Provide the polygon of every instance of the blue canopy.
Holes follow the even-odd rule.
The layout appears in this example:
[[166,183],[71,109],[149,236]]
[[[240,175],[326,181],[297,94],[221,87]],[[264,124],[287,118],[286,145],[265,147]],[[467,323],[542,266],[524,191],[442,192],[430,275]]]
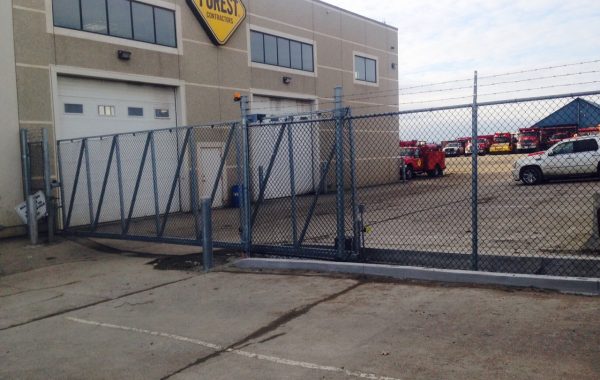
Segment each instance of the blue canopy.
[[577,126],[581,128],[600,126],[600,105],[580,98],[578,98],[551,114],[534,125],[535,127],[546,128],[561,126]]

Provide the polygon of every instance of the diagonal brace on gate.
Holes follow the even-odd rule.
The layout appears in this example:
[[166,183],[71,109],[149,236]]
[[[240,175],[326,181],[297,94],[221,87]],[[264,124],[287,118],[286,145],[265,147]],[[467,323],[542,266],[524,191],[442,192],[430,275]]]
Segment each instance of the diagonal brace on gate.
[[[179,180],[180,180],[181,170],[191,133],[192,128],[188,128],[186,132],[183,144],[183,147],[178,158],[177,168],[174,176],[164,217],[160,232],[159,231],[158,237],[163,237],[164,233],[168,220],[172,205],[174,196]],[[194,172],[192,175],[196,175]]]
[[321,194],[321,190],[324,187],[326,178],[329,172],[330,166],[336,151],[336,146],[334,144],[328,157],[325,168],[322,173],[320,178],[319,185],[315,194],[307,217],[301,233],[298,240],[298,246],[302,245],[305,239],[306,234],[316,208],[318,200]]
[[271,175],[272,170],[274,166],[275,160],[280,148],[281,143],[283,139],[284,134],[287,124],[282,124],[280,128],[279,134],[268,166],[265,175],[263,182],[259,186],[260,190],[258,200],[255,207],[251,220],[251,226],[254,225],[261,205],[264,201],[266,189],[266,185],[268,182]]
[[69,204],[69,209],[66,220],[64,228],[66,230],[69,228],[71,220],[74,203],[78,187],[78,185],[84,153],[86,145],[82,141],[80,151],[78,156],[77,167],[71,194],[71,198]]
[[114,156],[116,145],[117,139],[117,135],[115,135],[112,140],[111,146],[108,158],[104,177],[100,195],[99,202],[94,220],[91,227],[91,232],[95,232],[97,228],[99,221],[104,200],[106,191],[106,189],[112,166],[112,161]]

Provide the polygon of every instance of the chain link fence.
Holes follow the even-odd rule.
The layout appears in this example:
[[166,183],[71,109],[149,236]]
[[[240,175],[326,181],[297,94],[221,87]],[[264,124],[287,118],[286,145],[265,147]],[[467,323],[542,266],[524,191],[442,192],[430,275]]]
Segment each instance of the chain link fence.
[[244,118],[238,122],[63,141],[58,142],[63,204],[62,221],[64,231],[91,236],[122,238],[198,245],[201,241],[200,198],[210,198],[213,203],[213,234],[216,247],[237,249],[256,254],[355,261],[438,268],[569,276],[600,277],[598,215],[600,211],[600,129],[600,92],[580,94],[368,115],[351,116],[353,110],[339,107],[334,111],[282,117]]

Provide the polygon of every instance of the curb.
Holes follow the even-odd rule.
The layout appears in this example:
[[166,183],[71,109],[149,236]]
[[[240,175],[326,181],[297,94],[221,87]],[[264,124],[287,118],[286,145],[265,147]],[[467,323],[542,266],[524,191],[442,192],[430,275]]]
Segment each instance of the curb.
[[333,262],[310,260],[291,260],[250,258],[238,260],[234,264],[237,268],[248,269],[307,271],[361,275],[390,278],[405,280],[413,280],[467,284],[491,285],[524,288],[532,288],[557,291],[569,294],[600,296],[600,278],[585,278],[514,274],[435,269],[425,268],[370,264]]

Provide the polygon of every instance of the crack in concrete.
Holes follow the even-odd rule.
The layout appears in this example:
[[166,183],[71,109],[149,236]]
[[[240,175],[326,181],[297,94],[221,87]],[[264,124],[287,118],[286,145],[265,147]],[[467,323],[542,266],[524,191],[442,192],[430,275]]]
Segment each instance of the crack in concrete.
[[[352,291],[366,282],[359,280],[356,283],[340,291],[303,306],[297,307],[289,311],[243,338],[222,349],[200,358],[193,362],[161,378],[161,380],[166,380],[188,369],[205,363],[229,351],[238,349],[242,346],[248,346],[249,342],[276,330],[287,323],[306,314],[318,305],[329,302]],[[283,334],[277,334],[279,335],[263,340],[267,341]]]
[[75,311],[83,310],[84,309],[117,300],[122,299],[127,297],[163,287],[178,283],[183,282],[195,277],[196,276],[192,276],[182,279],[161,284],[132,292],[127,293],[117,297],[106,299],[91,303],[67,309],[42,316],[34,318],[29,320],[4,327],[0,327],[0,331],[3,331],[23,326],[32,323],[54,317],[59,316]]
[[0,298],[4,298],[13,296],[26,293],[38,291],[54,289],[59,288],[65,286],[73,285],[82,282],[79,280],[63,284],[52,286],[40,288],[28,289],[22,289],[15,287],[11,287],[15,289],[21,290],[21,291],[14,293],[0,296]]

